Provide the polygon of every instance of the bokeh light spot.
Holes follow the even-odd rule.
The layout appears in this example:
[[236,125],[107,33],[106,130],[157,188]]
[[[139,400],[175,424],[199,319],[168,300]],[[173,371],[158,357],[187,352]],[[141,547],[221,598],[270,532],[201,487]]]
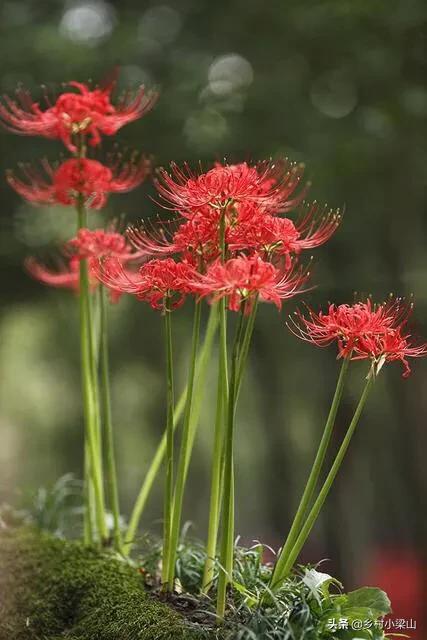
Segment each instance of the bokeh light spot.
[[101,0],[94,0],[89,2],[83,2],[75,3],[66,10],[60,22],[60,31],[64,36],[73,41],[91,46],[95,45],[100,41],[112,34],[116,21],[116,14],[114,8],[109,4]]
[[212,93],[223,96],[235,91],[249,86],[253,81],[254,76],[252,66],[248,60],[240,55],[234,53],[218,57],[211,63],[208,73],[209,88]]
[[311,90],[310,95],[312,103],[321,113],[329,117],[338,119],[349,115],[355,108],[357,104],[357,92],[356,87],[353,81],[341,72],[333,71],[324,74],[317,78],[313,84]]

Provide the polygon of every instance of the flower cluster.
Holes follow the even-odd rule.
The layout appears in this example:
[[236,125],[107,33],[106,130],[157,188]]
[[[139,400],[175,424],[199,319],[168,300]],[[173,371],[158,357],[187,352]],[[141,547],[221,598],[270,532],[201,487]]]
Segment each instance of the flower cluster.
[[228,301],[228,308],[233,311],[239,311],[242,307],[242,303],[248,304],[245,311],[250,311],[254,298],[258,296],[263,302],[272,302],[280,309],[283,300],[293,297],[299,290],[309,273],[297,269],[282,271],[269,262],[264,261],[259,255],[246,256],[241,255],[223,262],[217,260],[209,268],[206,274],[200,275],[193,284],[194,288],[199,291],[202,296],[211,296],[213,301],[226,297]]
[[134,295],[138,299],[148,302],[153,308],[165,311],[175,309],[182,305],[187,295],[194,292],[192,281],[194,277],[194,269],[185,261],[177,262],[171,258],[161,259],[152,259],[142,265],[137,272],[133,272],[123,266],[123,261],[116,257],[112,256],[99,262],[93,272],[100,281],[111,290],[120,293],[128,293]]
[[[173,164],[171,174],[162,169],[156,182],[160,196],[176,213],[174,219],[156,226],[128,229],[128,238],[139,252],[155,258],[157,266],[161,265],[159,258],[175,258],[179,264],[184,264],[187,277],[186,292],[215,301],[225,297],[231,311],[250,310],[255,299],[274,303],[279,309],[282,301],[298,293],[308,278],[308,270],[298,265],[298,257],[303,250],[314,248],[326,242],[335,231],[340,221],[340,213],[321,209],[316,203],[311,205],[301,204],[306,189],[300,189],[304,166],[282,161],[278,163],[262,162],[252,166],[245,162],[237,165],[217,164],[207,172],[195,175],[185,166],[183,171]],[[117,271],[117,265],[105,263],[98,276],[111,286],[126,287],[122,274]],[[295,222],[283,214],[299,206],[300,213]]]
[[385,362],[400,361],[404,368],[403,376],[407,377],[411,372],[407,358],[427,355],[427,344],[413,344],[413,339],[407,328],[408,320],[414,306],[401,299],[391,299],[375,306],[368,297],[367,302],[357,302],[353,304],[330,305],[327,311],[316,313],[309,308],[307,316],[298,311],[290,329],[300,338],[321,347],[327,346],[336,341],[338,346],[339,357],[348,358],[353,360],[370,359],[374,365],[374,371],[378,373]]
[[106,166],[97,160],[85,158],[70,158],[55,168],[46,160],[41,163],[41,168],[37,169],[30,166],[22,165],[23,180],[10,171],[7,178],[10,185],[19,195],[34,204],[59,204],[67,206],[78,204],[80,198],[85,206],[94,209],[101,209],[107,204],[108,193],[118,193],[128,191],[138,186],[146,177],[150,169],[148,160],[143,157],[135,161],[122,161],[120,158],[110,166]]
[[[61,249],[53,267],[48,266],[32,257],[28,258],[25,263],[26,269],[33,278],[49,286],[60,288],[67,288],[79,291],[80,265],[81,260],[88,260],[89,266],[89,280],[90,288],[93,292],[99,284],[99,280],[97,276],[100,260],[118,260],[122,264],[135,263],[141,260],[142,256],[136,252],[122,234],[112,229],[107,231],[101,229],[91,230],[85,228],[79,230],[76,236],[65,243]],[[118,301],[121,292],[105,283],[110,292],[110,297],[113,302]],[[133,270],[128,267],[126,271],[128,279],[132,277]]]
[[158,96],[153,92],[146,93],[144,86],[134,93],[128,92],[121,97],[115,106],[111,101],[112,93],[116,85],[115,80],[105,86],[92,89],[86,84],[73,81],[68,83],[69,88],[77,90],[62,92],[52,106],[46,98],[47,107],[43,111],[38,102],[33,101],[29,92],[22,89],[17,90],[15,99],[6,96],[0,108],[0,117],[6,127],[15,133],[33,136],[41,136],[52,139],[60,139],[71,152],[77,152],[76,136],[84,135],[92,147],[100,144],[102,135],[112,136],[123,126],[138,119],[151,109]]

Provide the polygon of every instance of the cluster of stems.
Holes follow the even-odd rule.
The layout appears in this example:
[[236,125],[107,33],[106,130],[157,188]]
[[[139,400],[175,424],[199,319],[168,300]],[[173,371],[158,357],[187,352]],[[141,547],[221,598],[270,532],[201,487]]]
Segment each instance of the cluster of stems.
[[[228,356],[227,325],[227,302],[224,298],[219,301],[219,337],[217,394],[211,479],[208,531],[206,547],[206,558],[201,591],[207,595],[213,584],[216,570],[218,564],[217,607],[218,621],[223,619],[225,612],[227,589],[232,580],[234,553],[235,490],[234,485],[234,438],[237,402],[254,327],[258,301],[256,296],[252,296],[250,300],[243,300],[240,308],[231,356]],[[225,226],[226,210],[224,209],[220,221],[220,244],[222,260],[226,260],[227,250],[225,242]]]
[[375,378],[373,370],[369,371],[366,381],[352,419],[327,475],[318,491],[316,499],[313,498],[325,464],[326,456],[331,439],[338,410],[343,394],[344,387],[351,355],[343,359],[335,391],[321,440],[308,479],[286,540],[277,558],[269,585],[269,591],[274,592],[278,590],[289,575],[299,555],[317,520],[335,479],[341,466],[350,443],[373,385]]
[[[107,482],[109,504],[113,518],[112,538],[115,551],[122,552],[122,539],[120,525],[120,509],[119,504],[110,393],[107,313],[106,294],[101,284],[98,299],[90,293],[88,262],[81,258],[79,274],[79,301],[82,381],[85,433],[84,493],[85,497],[84,522],[84,539],[87,544],[99,544],[104,547],[109,540],[106,516],[106,504],[104,492],[104,475]],[[77,199],[76,206],[78,229],[87,228],[87,212],[82,194]],[[78,141],[76,156],[81,159],[86,155],[84,141],[81,137]],[[100,325],[98,336],[95,328],[95,301],[99,304]]]

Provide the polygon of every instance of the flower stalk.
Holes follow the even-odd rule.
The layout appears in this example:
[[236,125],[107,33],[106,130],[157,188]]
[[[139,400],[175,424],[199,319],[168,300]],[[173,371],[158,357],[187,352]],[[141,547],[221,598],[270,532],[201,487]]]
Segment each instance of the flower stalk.
[[[227,417],[228,397],[228,387],[229,383],[228,374],[227,325],[227,317],[226,298],[221,298],[218,303],[219,309],[219,343],[218,366],[217,396],[215,422],[214,443],[212,462],[208,534],[206,548],[206,556],[202,586],[202,592],[207,593],[211,585],[214,573],[220,521],[225,448],[224,440],[225,434],[225,425]],[[227,250],[225,238],[226,228],[226,206],[221,211],[219,223],[219,244],[221,263],[225,262]]]
[[270,582],[270,589],[274,590],[276,584],[280,582],[280,578],[286,565],[299,533],[303,524],[304,517],[307,512],[320,476],[324,463],[326,454],[331,438],[338,409],[342,398],[344,386],[350,361],[350,358],[344,358],[341,367],[335,391],[324,430],[309,477],[308,479],[290,530],[284,545],[277,560]]
[[[124,555],[128,556],[132,550],[140,521],[153,485],[163,461],[166,452],[167,434],[165,430],[143,482],[134,506],[126,533],[125,542]],[[217,331],[218,323],[218,312],[217,305],[212,305],[204,339],[202,346],[197,357],[195,389],[194,396],[199,399],[205,386],[207,373],[215,335]],[[187,392],[187,388],[185,388],[174,408],[174,429],[176,429],[185,407]],[[195,403],[192,415],[194,421],[197,421],[200,408]]]
[[169,561],[171,549],[171,530],[173,499],[174,459],[174,385],[173,362],[172,329],[170,300],[168,293],[164,301],[164,319],[165,341],[166,365],[167,395],[166,446],[166,465],[164,499],[164,522],[163,545],[162,572],[162,586],[165,591],[170,591],[173,585],[169,584]]
[[375,378],[371,370],[369,374],[354,414],[345,436],[331,468],[307,517],[284,564],[281,568],[280,574],[276,576],[276,583],[272,586],[275,591],[289,574],[305,543],[318,517],[340,468],[351,441],[365,405],[373,386]]
[[226,395],[226,391],[224,381],[224,371],[222,366],[218,366],[217,391],[215,421],[214,440],[212,460],[210,499],[208,529],[208,533],[206,547],[206,558],[204,568],[202,587],[202,593],[207,594],[213,582],[216,559],[217,545],[221,506],[221,486],[223,466],[223,458],[224,420],[225,412],[224,399]]
[[[91,336],[91,314],[87,260],[81,260],[79,268],[80,286],[79,302],[80,306],[80,325],[82,376],[83,396],[85,420],[85,434],[90,460],[86,470],[90,469],[93,486],[97,529],[102,544],[107,538],[103,489],[102,466],[99,443],[99,411],[97,405],[97,397],[94,386],[93,343]],[[85,222],[85,213],[83,205],[78,210],[79,218],[79,226],[83,226]],[[87,522],[84,529],[88,532],[90,526]],[[90,513],[85,513],[86,520],[90,518]],[[86,478],[86,484],[90,485],[89,478]],[[90,488],[86,495],[90,496]],[[86,505],[89,506],[89,498]]]
[[[213,582],[216,559],[220,518],[223,473],[224,423],[226,408],[225,401],[227,397],[227,387],[224,381],[224,373],[226,369],[224,365],[226,350],[223,342],[222,347],[223,358],[222,365],[218,367],[217,397],[216,404],[214,440],[212,462],[210,498],[208,529],[206,548],[206,557],[202,585],[202,593],[207,594]],[[238,360],[236,380],[236,400],[240,390],[256,317],[258,300],[255,299],[242,336],[242,343]]]
[[83,497],[83,541],[86,546],[91,546],[94,541],[94,528],[93,517],[95,509],[94,507],[92,478],[90,466],[90,452],[85,427],[84,446],[84,474]]
[[108,319],[106,293],[104,286],[100,287],[100,321],[101,343],[100,373],[101,375],[101,396],[102,400],[105,437],[106,461],[106,473],[110,506],[113,518],[113,544],[114,548],[117,552],[122,553],[122,538],[120,526],[120,513],[118,489],[112,416],[111,405],[109,364],[108,337]]
[[175,565],[180,531],[184,493],[190,454],[191,440],[191,424],[193,397],[196,367],[197,352],[199,343],[201,313],[202,303],[196,300],[195,302],[192,341],[185,408],[181,440],[181,445],[175,486],[173,498],[173,504],[171,526],[171,531],[170,548],[168,560],[168,567],[167,581],[173,590],[175,575]]
[[235,337],[231,359],[231,368],[228,392],[227,417],[224,434],[224,457],[222,515],[222,531],[220,557],[220,566],[218,582],[217,603],[217,615],[219,620],[224,619],[227,588],[232,580],[234,532],[234,438],[238,375],[239,357],[242,343],[244,319],[244,308],[242,308]]

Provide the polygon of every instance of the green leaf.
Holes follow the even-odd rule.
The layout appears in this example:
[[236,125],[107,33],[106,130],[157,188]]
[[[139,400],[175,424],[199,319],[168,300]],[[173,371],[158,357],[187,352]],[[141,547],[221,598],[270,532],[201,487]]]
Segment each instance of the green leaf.
[[245,596],[245,602],[250,609],[259,603],[259,598],[255,594],[250,591],[242,584],[236,581],[233,581],[233,587],[240,593]]
[[367,608],[371,610],[374,617],[377,618],[387,614],[391,612],[391,603],[386,593],[379,588],[371,587],[363,587],[347,594],[347,606],[350,608]]

